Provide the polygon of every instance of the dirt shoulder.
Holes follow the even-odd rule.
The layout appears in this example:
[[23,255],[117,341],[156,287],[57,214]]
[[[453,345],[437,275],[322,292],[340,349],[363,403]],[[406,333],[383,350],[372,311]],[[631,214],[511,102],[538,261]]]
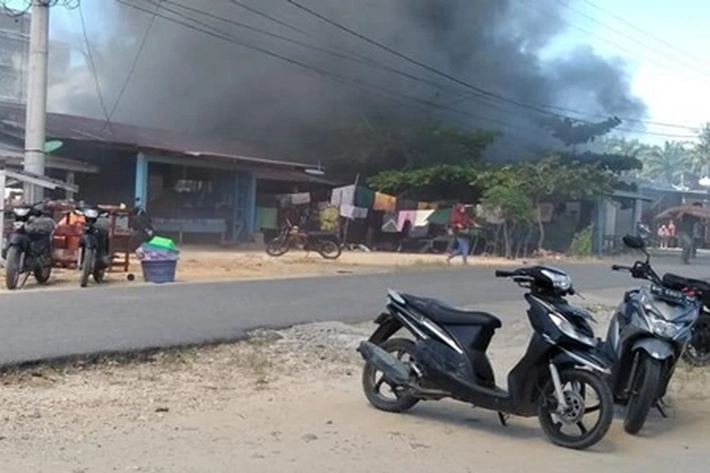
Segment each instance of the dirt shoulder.
[[[176,279],[183,282],[192,281],[206,281],[285,278],[334,275],[339,274],[364,274],[381,272],[410,271],[438,269],[445,270],[450,267],[458,267],[463,263],[459,258],[447,265],[444,255],[375,252],[347,251],[336,261],[325,260],[315,253],[292,252],[278,258],[269,257],[262,251],[238,251],[231,249],[196,247],[187,246],[182,250],[178,264]],[[113,285],[144,284],[140,264],[136,259],[132,257],[129,273],[116,272],[108,273],[106,282]],[[55,269],[48,286],[54,289],[79,287],[79,273],[75,270]],[[469,259],[469,266],[501,266],[520,265],[543,261],[535,259],[510,261],[503,258],[475,257]],[[30,289],[39,287],[31,276],[24,288]],[[581,261],[570,259],[550,259],[544,261],[558,263],[562,261],[566,263]],[[128,273],[136,276],[132,282],[127,279]],[[6,290],[2,283],[0,291]]]
[[[434,469],[467,472],[557,471],[574,461],[575,471],[588,472],[615,469],[622,471],[706,471],[710,408],[705,403],[710,379],[707,371],[681,368],[672,385],[670,420],[653,413],[641,437],[626,436],[618,420],[604,441],[590,452],[575,452],[552,446],[543,437],[536,420],[512,418],[508,427],[499,426],[495,414],[449,401],[422,403],[406,415],[380,413],[368,405],[360,389],[361,362],[354,349],[372,330],[371,324],[352,326],[333,322],[295,327],[284,331],[260,331],[244,342],[207,348],[167,352],[124,363],[114,361],[83,367],[43,368],[2,376],[3,394],[0,446],[4,472],[108,472],[113,471],[230,473],[236,471],[282,472],[429,471]],[[491,357],[499,374],[509,369],[523,353],[526,331],[516,324],[503,328],[492,344]]]

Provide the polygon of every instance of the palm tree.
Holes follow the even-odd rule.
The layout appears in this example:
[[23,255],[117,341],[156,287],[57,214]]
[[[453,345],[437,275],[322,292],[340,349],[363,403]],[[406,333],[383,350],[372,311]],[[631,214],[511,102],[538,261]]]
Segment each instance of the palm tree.
[[694,147],[691,152],[690,161],[693,172],[701,178],[710,176],[710,123],[706,123],[701,129],[698,135],[699,142]]
[[666,141],[662,147],[658,146],[654,146],[646,150],[638,156],[643,163],[643,173],[651,179],[663,182],[670,185],[678,183],[679,178],[684,177],[690,169],[690,153],[684,142],[672,141]]

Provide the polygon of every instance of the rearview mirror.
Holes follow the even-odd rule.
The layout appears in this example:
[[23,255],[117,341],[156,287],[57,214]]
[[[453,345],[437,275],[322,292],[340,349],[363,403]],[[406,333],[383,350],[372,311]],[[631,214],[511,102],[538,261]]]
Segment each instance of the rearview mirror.
[[625,246],[630,247],[628,248],[644,251],[646,246],[644,239],[638,236],[632,235],[625,235],[622,240]]

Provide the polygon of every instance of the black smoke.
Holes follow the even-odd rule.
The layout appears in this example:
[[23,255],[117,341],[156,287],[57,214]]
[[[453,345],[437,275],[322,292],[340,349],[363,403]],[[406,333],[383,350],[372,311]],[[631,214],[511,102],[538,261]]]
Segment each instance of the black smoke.
[[[155,20],[137,65],[112,120],[263,144],[265,149],[283,151],[302,160],[328,159],[318,155],[318,138],[329,131],[379,121],[439,120],[458,125],[502,130],[505,138],[497,153],[516,153],[531,146],[559,144],[537,125],[546,115],[538,110],[540,104],[588,113],[584,116],[553,108],[556,112],[596,121],[612,116],[643,118],[646,106],[630,92],[629,78],[622,62],[605,60],[586,47],[550,61],[541,60],[541,54],[566,28],[564,8],[556,0],[297,0],[304,5],[379,42],[485,92],[458,84],[368,44],[311,16],[283,0],[238,0],[281,21],[281,25],[227,0],[126,0],[106,5],[106,0],[85,0],[84,13],[89,25],[102,22],[102,39],[93,44],[101,89],[110,110],[125,81],[152,15],[127,7],[128,3],[190,25],[193,29],[159,17]],[[63,83],[55,84],[50,99],[53,110],[103,117],[90,75],[82,64]],[[232,24],[214,17],[242,23],[334,52],[317,51]],[[283,57],[279,59],[234,43],[243,42]],[[376,63],[374,67],[337,56],[341,54]],[[394,68],[419,80],[385,71],[381,65]],[[208,30],[229,40],[216,38],[195,29]],[[486,93],[504,97],[519,104],[507,103]],[[74,33],[71,41],[81,41]]]

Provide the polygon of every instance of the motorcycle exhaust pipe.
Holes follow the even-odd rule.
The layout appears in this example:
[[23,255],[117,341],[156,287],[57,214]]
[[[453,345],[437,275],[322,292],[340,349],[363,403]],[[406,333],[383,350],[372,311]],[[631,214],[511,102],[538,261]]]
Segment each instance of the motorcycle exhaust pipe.
[[388,383],[400,386],[409,384],[410,376],[410,371],[408,366],[396,358],[391,354],[378,346],[368,341],[362,341],[357,350],[365,360],[375,366],[376,369],[382,372],[385,379]]

